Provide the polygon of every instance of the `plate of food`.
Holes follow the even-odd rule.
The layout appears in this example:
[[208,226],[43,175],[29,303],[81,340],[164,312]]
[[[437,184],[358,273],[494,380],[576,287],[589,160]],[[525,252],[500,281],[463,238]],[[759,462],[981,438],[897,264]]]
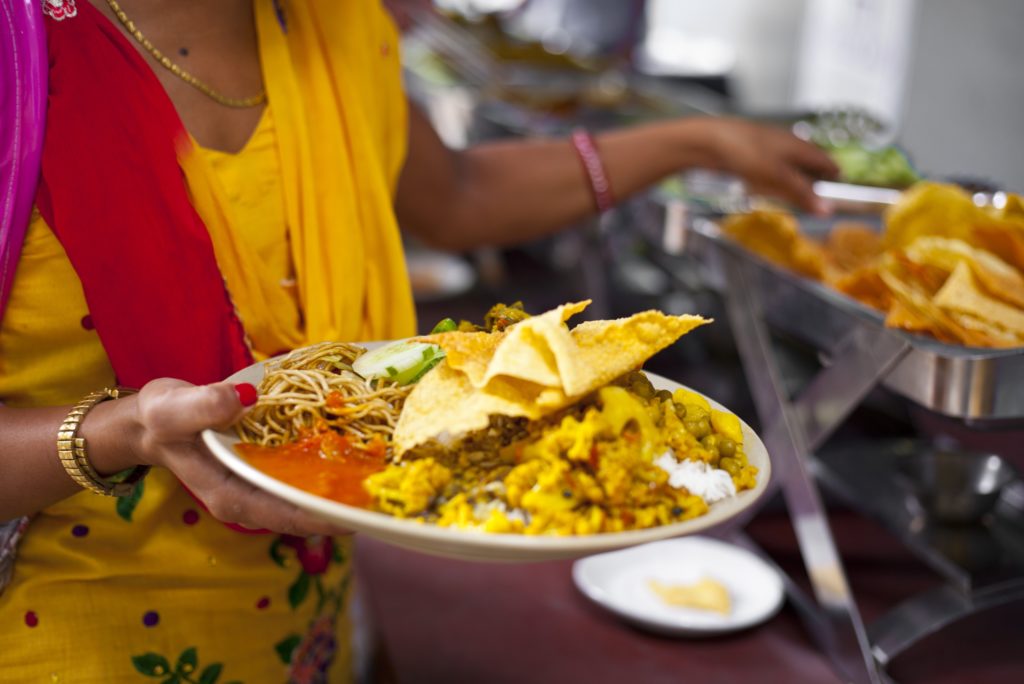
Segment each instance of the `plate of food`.
[[777,571],[746,549],[712,538],[693,536],[683,539],[674,539],[589,557],[576,562],[573,567],[574,582],[583,594],[596,603],[639,627],[667,635],[695,637],[713,636],[746,629],[767,620],[779,610],[785,597],[783,583]]
[[246,481],[333,523],[399,546],[431,554],[470,560],[518,562],[577,557],[704,531],[721,524],[753,505],[765,493],[772,469],[764,446],[751,428],[718,403],[669,380],[640,370],[645,360],[709,320],[696,316],[670,316],[654,310],[611,321],[587,321],[570,329],[566,321],[588,304],[580,301],[533,317],[509,306],[490,312],[487,330],[447,323],[430,335],[389,343],[323,343],[248,367],[229,378],[230,382],[250,382],[259,388],[260,400],[232,430],[203,432],[203,440],[214,456]]

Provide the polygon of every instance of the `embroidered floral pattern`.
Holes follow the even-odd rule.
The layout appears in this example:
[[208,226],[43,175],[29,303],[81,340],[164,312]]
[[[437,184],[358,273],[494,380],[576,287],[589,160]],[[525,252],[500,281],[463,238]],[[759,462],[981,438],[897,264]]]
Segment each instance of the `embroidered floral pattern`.
[[42,5],[42,10],[45,15],[57,21],[61,21],[65,19],[77,16],[77,8],[75,0],[43,0]]
[[[147,677],[160,679],[162,684],[217,684],[223,670],[223,664],[218,662],[209,664],[200,671],[196,647],[189,647],[179,655],[173,668],[169,660],[162,655],[151,652],[132,657],[132,662],[137,672]],[[235,680],[224,684],[243,684]]]
[[270,548],[270,557],[280,568],[288,568],[290,564],[286,549],[294,553],[300,564],[299,574],[288,589],[288,601],[293,610],[299,607],[309,595],[310,588],[315,586],[318,596],[324,596],[324,590],[320,577],[328,568],[332,560],[338,557],[331,537],[311,537],[306,539],[289,535],[282,535],[274,540]]
[[336,586],[325,585],[323,576],[332,564],[343,564],[346,560],[341,550],[330,537],[312,537],[305,539],[284,534],[273,541],[270,548],[270,556],[279,567],[287,568],[291,565],[289,556],[293,553],[300,566],[298,575],[288,590],[288,601],[293,610],[304,604],[311,595],[315,596],[316,604],[313,618],[305,635],[289,634],[274,646],[281,661],[289,666],[289,682],[293,684],[325,684],[337,650],[336,629],[337,616],[342,612],[350,579],[347,568]]
[[289,684],[326,684],[329,666],[333,661],[337,648],[336,633],[336,618],[334,614],[327,613],[314,620],[306,636],[293,651],[289,671]]

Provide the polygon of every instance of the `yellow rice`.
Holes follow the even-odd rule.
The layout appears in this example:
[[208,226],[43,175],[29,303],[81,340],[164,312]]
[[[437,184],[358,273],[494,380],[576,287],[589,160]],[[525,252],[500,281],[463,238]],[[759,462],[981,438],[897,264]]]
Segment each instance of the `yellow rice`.
[[728,470],[738,492],[755,486],[757,469],[746,462],[736,417],[714,411],[692,393],[656,393],[642,374],[634,371],[554,416],[530,423],[523,419],[493,418],[489,428],[448,447],[433,442],[407,453],[404,461],[366,479],[365,485],[378,511],[440,525],[502,533],[574,535],[649,528],[703,515],[709,507],[701,497],[668,485],[668,474],[652,462],[670,448],[678,459],[701,460]]

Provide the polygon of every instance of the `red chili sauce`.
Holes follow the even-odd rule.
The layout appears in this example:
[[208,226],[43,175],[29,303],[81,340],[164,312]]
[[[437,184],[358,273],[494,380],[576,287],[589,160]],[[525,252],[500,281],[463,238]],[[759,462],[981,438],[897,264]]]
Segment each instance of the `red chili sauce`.
[[255,467],[281,481],[319,496],[354,506],[367,507],[372,501],[362,484],[367,476],[385,469],[386,445],[377,438],[363,446],[355,439],[331,431],[327,431],[303,437],[294,442],[274,447],[239,443],[236,447],[239,453]]

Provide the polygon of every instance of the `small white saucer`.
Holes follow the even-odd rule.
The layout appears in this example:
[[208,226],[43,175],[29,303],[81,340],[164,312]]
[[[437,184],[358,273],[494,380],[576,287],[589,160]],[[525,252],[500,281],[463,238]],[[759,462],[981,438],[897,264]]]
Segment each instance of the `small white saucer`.
[[[672,539],[588,557],[575,562],[573,566],[574,581],[583,594],[598,604],[639,627],[667,635],[696,637],[717,635],[742,630],[766,621],[778,611],[784,600],[783,583],[777,572],[754,554],[740,547],[706,537],[691,536],[686,538]],[[731,597],[732,609],[729,615],[669,605],[656,595],[648,584],[652,579],[664,584],[692,584],[707,576],[725,585]]]

